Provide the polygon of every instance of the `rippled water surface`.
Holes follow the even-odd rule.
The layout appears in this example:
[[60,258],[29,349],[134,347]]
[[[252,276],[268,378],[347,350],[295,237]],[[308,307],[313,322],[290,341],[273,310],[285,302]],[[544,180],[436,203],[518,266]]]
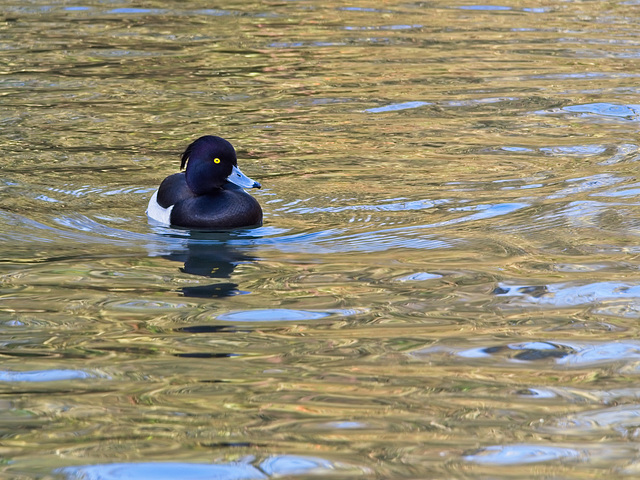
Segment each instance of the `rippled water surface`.
[[[5,1],[0,7],[0,148],[3,156],[0,197],[0,477],[25,479],[53,479],[478,478],[636,478],[640,471],[640,184],[638,179],[640,102],[640,10],[636,1],[428,2],[383,1],[181,2],[56,1]],[[190,141],[205,133],[223,136],[235,144],[243,171],[264,185],[255,195],[266,213],[263,227],[227,232],[198,232],[149,225],[144,212],[149,198],[162,178],[178,170],[180,153]]]

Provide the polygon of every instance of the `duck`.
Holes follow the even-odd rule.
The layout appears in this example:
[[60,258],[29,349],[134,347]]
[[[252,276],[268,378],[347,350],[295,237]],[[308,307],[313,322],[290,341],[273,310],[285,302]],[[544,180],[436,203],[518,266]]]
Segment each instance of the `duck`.
[[261,184],[246,176],[238,167],[236,151],[230,142],[218,136],[206,135],[195,140],[182,152],[180,170],[186,170],[168,176],[162,182],[150,199],[146,213],[149,218],[164,225],[188,228],[211,229],[228,229],[262,225],[263,213],[261,207],[257,200],[246,192],[244,188],[261,188]]

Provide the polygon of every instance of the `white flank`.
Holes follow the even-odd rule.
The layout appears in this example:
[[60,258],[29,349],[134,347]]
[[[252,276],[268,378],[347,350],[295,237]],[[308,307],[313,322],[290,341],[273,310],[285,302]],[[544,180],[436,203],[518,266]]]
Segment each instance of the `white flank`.
[[146,213],[148,217],[156,221],[168,226],[170,225],[170,215],[173,208],[173,205],[167,208],[164,208],[159,205],[157,201],[157,197],[158,191],[156,191],[150,199]]

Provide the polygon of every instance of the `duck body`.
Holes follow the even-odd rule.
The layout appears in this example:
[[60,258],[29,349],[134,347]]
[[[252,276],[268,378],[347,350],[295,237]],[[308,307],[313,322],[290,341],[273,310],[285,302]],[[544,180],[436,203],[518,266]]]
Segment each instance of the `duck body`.
[[235,151],[229,142],[219,137],[207,136],[198,139],[187,147],[182,156],[181,169],[186,165],[186,171],[167,176],[151,198],[146,212],[149,217],[163,224],[189,228],[224,229],[261,225],[263,216],[261,207],[255,198],[245,192],[243,188],[261,188],[260,184],[243,174],[238,168]]

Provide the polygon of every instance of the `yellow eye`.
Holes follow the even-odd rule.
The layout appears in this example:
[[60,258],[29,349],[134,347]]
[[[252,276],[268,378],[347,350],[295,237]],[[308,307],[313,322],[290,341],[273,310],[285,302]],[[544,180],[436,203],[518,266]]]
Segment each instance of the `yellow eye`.
[[214,163],[218,164],[220,163],[220,159],[219,158],[215,158],[214,161]]

